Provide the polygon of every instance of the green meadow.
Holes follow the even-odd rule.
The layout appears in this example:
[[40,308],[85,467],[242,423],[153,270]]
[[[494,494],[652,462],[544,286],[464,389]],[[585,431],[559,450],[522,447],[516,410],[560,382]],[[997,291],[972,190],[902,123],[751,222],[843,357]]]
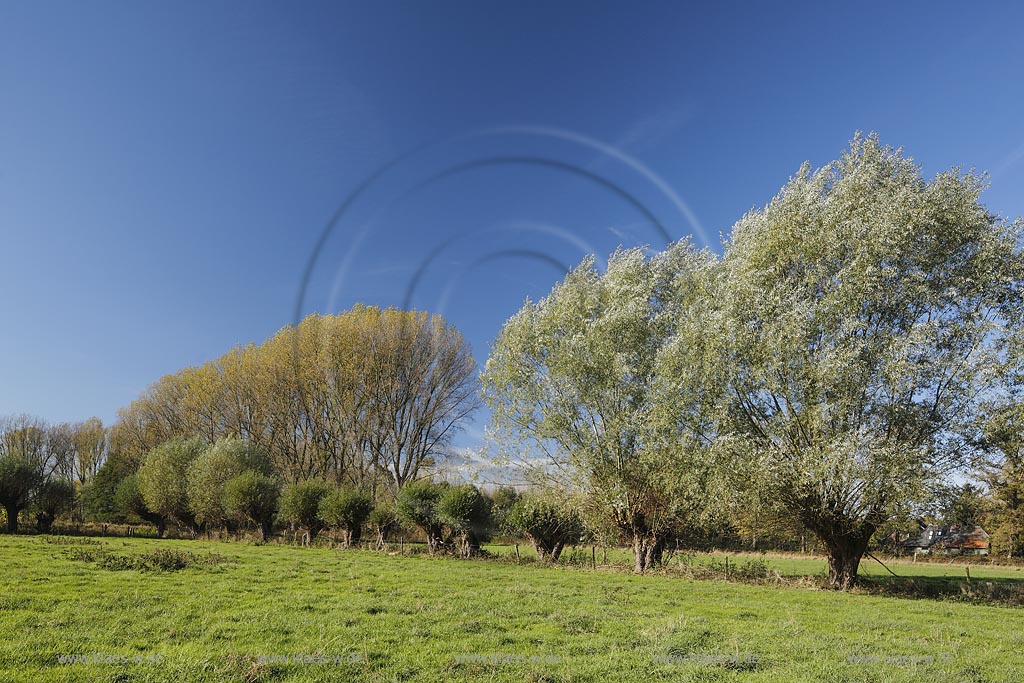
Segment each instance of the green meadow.
[[[0,681],[638,681],[1018,681],[1024,679],[1024,611],[1016,607],[972,603],[964,600],[887,597],[861,591],[839,593],[796,584],[760,585],[715,579],[695,580],[669,572],[638,576],[610,567],[544,566],[530,561],[453,559],[363,551],[219,542],[142,539],[60,539],[38,536],[0,536],[0,552],[5,570],[0,599]],[[960,580],[964,566],[899,562],[889,566],[902,575]],[[816,573],[824,564],[814,558],[762,557],[783,576]],[[1023,573],[1013,567],[971,567],[976,582],[1019,582]],[[705,556],[687,562],[715,564],[721,557]],[[731,558],[737,568],[758,558]],[[870,561],[864,568],[873,582],[877,574]],[[170,565],[185,557],[185,569]]]

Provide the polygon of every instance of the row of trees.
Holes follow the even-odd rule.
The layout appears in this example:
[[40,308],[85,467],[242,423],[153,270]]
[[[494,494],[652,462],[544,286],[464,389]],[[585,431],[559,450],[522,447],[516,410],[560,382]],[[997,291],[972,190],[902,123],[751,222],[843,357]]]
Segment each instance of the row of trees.
[[387,492],[375,499],[366,488],[336,484],[316,478],[282,484],[273,473],[270,458],[260,448],[233,438],[222,439],[207,447],[199,438],[169,440],[149,452],[138,472],[123,479],[115,492],[115,510],[126,519],[138,518],[155,524],[160,534],[172,523],[191,532],[219,530],[235,533],[245,528],[255,528],[265,540],[277,522],[302,530],[307,541],[313,541],[324,528],[338,532],[345,547],[360,542],[364,527],[373,530],[377,546],[382,548],[389,535],[402,527],[422,533],[431,554],[450,549],[465,557],[477,554],[481,543],[496,532],[524,535],[533,542],[541,559],[556,559],[566,543],[579,543],[584,532],[573,510],[536,495],[523,496],[511,487],[499,488],[492,496],[470,484],[455,485],[423,479],[408,483],[394,496]]
[[10,532],[18,531],[18,521],[26,515],[33,518],[39,531],[48,532],[59,515],[68,514],[76,518],[153,524],[161,536],[171,524],[189,533],[254,529],[265,539],[280,523],[302,530],[311,541],[324,529],[336,530],[345,546],[359,542],[364,527],[373,531],[378,547],[403,526],[410,532],[421,531],[432,554],[447,549],[469,557],[494,531],[524,536],[533,542],[541,559],[557,559],[564,544],[580,542],[584,529],[574,512],[563,504],[535,495],[523,496],[507,486],[490,494],[470,485],[455,485],[423,479],[407,482],[396,492],[384,487],[375,496],[365,480],[362,486],[314,477],[294,481],[276,470],[274,458],[265,448],[229,435],[210,443],[198,436],[169,439],[139,456],[123,449],[118,428],[107,429],[95,418],[82,423],[50,425],[36,418],[21,416],[0,420],[0,499]]
[[122,449],[137,458],[171,439],[199,437],[210,443],[231,436],[269,453],[272,468],[282,481],[300,481],[315,478],[376,491],[383,486],[395,493],[408,481],[417,480],[444,453],[465,418],[479,405],[475,361],[464,337],[441,317],[423,313],[359,306],[350,311],[333,316],[311,315],[296,326],[287,326],[262,344],[239,347],[213,361],[162,378],[119,414],[118,439]]
[[[267,491],[270,478],[282,485],[314,479],[365,490],[373,497],[396,493],[431,470],[465,419],[479,404],[475,364],[469,346],[458,331],[439,317],[421,313],[361,306],[337,316],[312,315],[298,325],[286,327],[264,343],[237,348],[216,360],[163,377],[120,413],[117,423],[108,429],[95,418],[79,424],[50,425],[25,415],[0,422],[0,498],[10,530],[16,530],[20,515],[59,498],[64,510],[76,502],[75,517],[108,520],[124,517],[127,494],[152,482],[154,501],[134,515],[152,521],[173,520],[191,527],[226,523],[229,517],[223,499],[186,502],[187,486],[200,486],[185,474],[187,462],[200,461],[207,481],[225,482],[244,473],[250,486]],[[202,444],[216,444],[225,439],[245,446],[243,454],[217,447],[208,452]],[[51,516],[50,506],[36,517],[41,528]],[[244,461],[258,453],[260,462]]]
[[[271,457],[262,448],[229,436],[208,444],[199,437],[168,440],[146,453],[138,470],[127,474],[115,483],[105,518],[153,523],[161,537],[170,524],[191,533],[254,529],[266,540],[277,523],[301,529],[310,542],[325,528],[337,531],[346,547],[359,542],[364,527],[372,528],[379,548],[402,525],[421,532],[432,555],[447,548],[467,557],[478,552],[480,543],[496,531],[526,535],[535,545],[541,559],[556,559],[565,543],[578,543],[584,530],[570,510],[535,496],[522,496],[513,488],[501,488],[492,496],[469,484],[456,485],[424,479],[407,484],[393,497],[386,492],[376,501],[367,489],[314,478],[285,483],[275,474]],[[40,529],[47,532],[56,515],[69,510],[78,493],[68,479],[46,478],[28,496],[28,506],[41,520]],[[9,448],[25,437],[24,426],[4,433]],[[99,489],[86,489],[91,512],[101,502]],[[8,520],[17,520],[20,509],[8,508]],[[41,437],[47,429],[33,424]]]
[[638,249],[617,252],[603,274],[588,259],[539,302],[528,302],[502,329],[483,373],[484,397],[492,412],[500,449],[531,467],[535,476],[578,492],[586,512],[632,542],[637,572],[657,563],[667,538],[743,512],[782,519],[811,531],[828,551],[830,582],[839,589],[851,585],[871,538],[894,519],[912,519],[935,486],[953,471],[993,457],[1008,515],[1020,515],[1020,413],[1016,398],[1021,384],[1022,222],[998,220],[978,202],[984,178],[952,169],[926,182],[915,163],[872,137],[857,137],[839,160],[814,172],[806,164],[765,208],[750,211],[735,226],[720,259],[683,241],[652,257]]
[[57,515],[70,509],[79,490],[94,477],[106,459],[108,451],[108,434],[101,421],[95,418],[80,423],[51,425],[37,418],[24,415],[0,418],[0,504],[6,517],[8,531],[18,530],[19,515],[24,511],[35,517],[37,526],[44,531],[49,529]]

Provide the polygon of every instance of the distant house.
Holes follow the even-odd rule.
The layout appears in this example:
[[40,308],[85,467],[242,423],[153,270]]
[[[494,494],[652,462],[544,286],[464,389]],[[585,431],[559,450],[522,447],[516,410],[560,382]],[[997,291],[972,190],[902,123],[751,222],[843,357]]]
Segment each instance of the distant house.
[[981,527],[961,528],[956,525],[944,526],[929,524],[920,524],[920,533],[916,536],[912,536],[902,543],[903,548],[909,552],[932,554],[942,554],[953,555],[960,554],[989,555],[989,536]]

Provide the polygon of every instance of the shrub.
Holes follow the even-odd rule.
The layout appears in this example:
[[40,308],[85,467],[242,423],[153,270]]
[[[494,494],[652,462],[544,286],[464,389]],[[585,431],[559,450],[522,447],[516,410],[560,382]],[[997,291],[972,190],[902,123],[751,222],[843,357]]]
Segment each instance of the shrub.
[[144,571],[174,571],[191,568],[215,567],[232,560],[218,554],[198,555],[186,551],[168,548],[163,548],[141,553],[124,555],[114,554],[103,548],[95,548],[73,547],[66,555],[70,560],[95,563],[99,568],[117,571],[133,570]]
[[30,504],[32,494],[42,481],[42,474],[41,469],[27,458],[16,452],[0,454],[0,504],[6,512],[8,532],[15,533],[18,528],[18,517],[21,511]]
[[278,508],[280,490],[276,479],[254,469],[250,469],[227,481],[224,490],[224,507],[228,518],[254,524],[260,529],[261,540],[266,540],[272,531],[274,517]]
[[509,516],[513,507],[518,500],[520,496],[519,492],[512,486],[503,486],[496,489],[491,497],[492,503],[492,523],[495,530],[504,533],[509,533],[512,531],[509,525]]
[[378,550],[383,550],[388,536],[392,531],[399,527],[400,522],[398,513],[394,504],[388,503],[379,503],[371,510],[366,521],[374,532],[376,537],[376,546]]
[[508,516],[508,523],[511,530],[526,537],[534,547],[538,556],[542,560],[558,561],[564,546],[578,541],[583,531],[579,516],[573,511],[565,508],[545,498],[534,495],[525,495],[514,504]]
[[308,533],[309,541],[312,542],[323,526],[319,516],[319,506],[321,501],[331,490],[331,486],[322,480],[308,480],[290,484],[285,487],[280,498],[280,514],[281,518],[306,529]]
[[188,470],[187,493],[189,507],[197,523],[207,526],[231,526],[234,519],[225,507],[225,492],[227,482],[247,471],[252,471],[269,477],[272,473],[269,458],[263,450],[235,438],[225,438],[217,441],[192,462]]
[[125,478],[133,474],[132,466],[125,458],[113,455],[101,466],[92,480],[85,487],[82,495],[85,512],[89,518],[103,522],[123,522],[128,515],[118,503],[117,490]]
[[138,473],[138,487],[148,509],[162,517],[165,523],[169,520],[174,520],[187,527],[195,529],[196,520],[188,504],[187,487],[187,473],[191,465],[205,450],[203,442],[196,438],[191,439],[176,439],[163,443],[148,453]]
[[96,545],[103,545],[102,541],[93,538],[87,537],[57,536],[46,536],[40,537],[43,542],[54,545],[81,546]]
[[400,517],[422,530],[426,536],[429,553],[434,555],[444,544],[444,525],[438,514],[437,506],[447,486],[424,480],[405,485],[399,493],[397,501],[397,511]]
[[166,529],[166,522],[165,518],[149,509],[139,489],[138,475],[132,474],[127,476],[117,485],[114,496],[114,508],[119,516],[126,519],[135,518],[156,525],[158,536],[162,537]]
[[480,540],[485,537],[489,530],[490,516],[490,502],[474,485],[466,484],[447,488],[442,494],[437,503],[437,515],[439,520],[450,528],[453,536],[458,539],[460,553],[466,557],[478,552]]
[[370,497],[363,492],[353,489],[335,489],[321,499],[319,507],[319,517],[327,525],[341,531],[344,547],[349,547],[360,540],[362,526],[373,509],[373,503]]
[[35,515],[38,530],[42,533],[49,533],[57,516],[71,509],[74,503],[76,492],[74,484],[69,481],[61,479],[49,479],[41,484],[34,494],[31,507]]

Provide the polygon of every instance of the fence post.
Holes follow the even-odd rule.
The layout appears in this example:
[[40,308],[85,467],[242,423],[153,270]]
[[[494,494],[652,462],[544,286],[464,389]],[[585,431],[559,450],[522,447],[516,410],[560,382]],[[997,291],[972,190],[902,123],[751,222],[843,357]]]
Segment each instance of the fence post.
[[519,546],[517,542],[515,545],[514,543],[516,557],[517,559],[517,564],[519,564],[521,559],[520,555]]

